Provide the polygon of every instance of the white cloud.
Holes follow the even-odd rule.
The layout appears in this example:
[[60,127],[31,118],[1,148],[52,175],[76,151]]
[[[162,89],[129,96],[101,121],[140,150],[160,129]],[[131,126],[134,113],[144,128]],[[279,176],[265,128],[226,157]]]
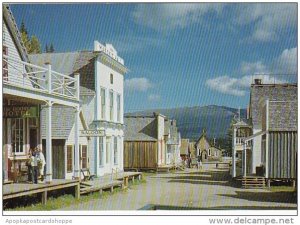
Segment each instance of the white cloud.
[[250,24],[254,24],[254,29],[251,35],[250,39],[263,42],[268,41],[273,41],[278,39],[283,30],[289,27],[293,27],[297,28],[297,3],[268,3],[256,4],[250,3],[252,4],[237,4],[235,12],[236,12],[236,16],[234,20],[235,23],[242,26]]
[[220,76],[215,78],[209,79],[206,82],[206,86],[207,86],[211,89],[221,93],[236,96],[244,96],[249,89],[251,85],[254,81],[254,79],[261,79],[263,84],[264,83],[268,84],[267,83],[271,84],[275,82],[278,83],[283,83],[286,81],[283,79],[275,78],[275,81],[273,76],[269,75],[247,75],[240,78],[230,77],[226,75],[224,76]]
[[124,89],[127,91],[146,91],[154,86],[147,78],[143,77],[141,78],[136,78],[126,79],[124,83]]
[[168,30],[178,28],[183,28],[192,23],[199,22],[205,14],[211,12],[220,13],[223,8],[223,4],[218,3],[218,4],[207,3],[195,4],[171,3],[173,4],[139,4],[135,9],[133,13],[133,18],[136,23],[141,24],[147,26],[156,30]]
[[263,73],[267,73],[267,66],[265,65],[260,61],[255,62],[251,63],[253,62],[244,62],[244,60],[241,64],[241,68],[240,69],[243,74],[247,74],[250,75],[248,74]]
[[151,101],[160,101],[161,97],[160,95],[156,94],[151,94],[148,96],[148,100]]
[[278,73],[287,74],[296,74],[297,72],[297,47],[289,49],[285,49],[279,57],[275,60],[275,64],[274,66],[278,72]]

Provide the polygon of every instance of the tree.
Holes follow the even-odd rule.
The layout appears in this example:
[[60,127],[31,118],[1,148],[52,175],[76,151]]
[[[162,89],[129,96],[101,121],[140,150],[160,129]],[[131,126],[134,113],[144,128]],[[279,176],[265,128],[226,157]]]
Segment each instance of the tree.
[[37,37],[33,35],[32,37],[31,35],[31,40],[28,35],[28,34],[24,21],[22,21],[20,29],[22,42],[23,42],[26,49],[29,54],[34,54],[41,53],[41,45]]
[[31,45],[30,39],[29,39],[27,30],[25,26],[24,21],[22,21],[20,30],[21,34],[21,37],[22,41],[24,44],[27,51],[28,52],[29,52]]
[[54,52],[54,48],[52,42],[50,46],[49,52],[52,53]]
[[230,126],[227,131],[226,138],[226,147],[225,149],[228,156],[232,156],[232,150],[233,146],[232,146],[233,130],[233,123],[234,125],[237,121],[237,120],[234,116],[231,121]]
[[48,53],[49,52],[49,48],[47,44],[46,44],[45,48],[45,52]]
[[41,53],[41,45],[37,37],[33,35],[31,38],[31,42],[30,51],[27,53],[32,54],[36,54]]

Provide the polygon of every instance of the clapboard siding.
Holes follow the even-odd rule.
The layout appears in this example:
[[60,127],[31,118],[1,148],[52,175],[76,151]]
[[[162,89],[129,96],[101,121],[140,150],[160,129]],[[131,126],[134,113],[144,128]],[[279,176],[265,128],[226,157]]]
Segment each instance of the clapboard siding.
[[269,151],[269,178],[280,178],[291,179],[296,178],[297,160],[297,132],[270,132]]
[[[26,72],[24,68],[21,63],[16,63],[10,60],[8,60],[8,81],[13,81],[14,83],[19,85],[32,87],[32,85],[29,79],[25,77],[24,79],[22,73]],[[18,51],[15,43],[10,32],[9,31],[7,26],[5,22],[3,22],[3,46],[6,46],[8,49],[8,56],[14,58],[14,59],[22,61],[20,54]]]
[[150,168],[156,168],[158,163],[157,160],[157,142],[124,142],[124,168],[143,168],[145,169]]

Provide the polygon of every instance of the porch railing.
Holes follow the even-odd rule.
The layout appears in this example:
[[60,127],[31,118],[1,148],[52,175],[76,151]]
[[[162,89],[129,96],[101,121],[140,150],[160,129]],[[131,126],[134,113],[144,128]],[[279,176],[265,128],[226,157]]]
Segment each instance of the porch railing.
[[3,75],[3,84],[6,84],[14,86],[20,86],[24,88],[59,96],[73,99],[78,100],[79,96],[78,94],[79,90],[78,86],[79,82],[79,77],[77,76],[72,77],[67,75],[62,74],[52,70],[50,64],[45,64],[45,67],[38,66],[33,64],[22,61],[6,55],[3,55]]

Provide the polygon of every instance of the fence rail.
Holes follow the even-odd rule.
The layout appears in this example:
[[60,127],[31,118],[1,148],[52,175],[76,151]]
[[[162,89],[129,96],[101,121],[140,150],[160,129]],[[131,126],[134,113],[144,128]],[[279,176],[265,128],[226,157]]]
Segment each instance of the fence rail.
[[78,76],[73,77],[66,75],[62,74],[52,70],[50,64],[45,64],[45,67],[43,67],[22,61],[6,55],[3,55],[3,83],[14,86],[21,86],[25,88],[58,96],[70,98],[78,100],[79,85],[78,84],[79,80]]

